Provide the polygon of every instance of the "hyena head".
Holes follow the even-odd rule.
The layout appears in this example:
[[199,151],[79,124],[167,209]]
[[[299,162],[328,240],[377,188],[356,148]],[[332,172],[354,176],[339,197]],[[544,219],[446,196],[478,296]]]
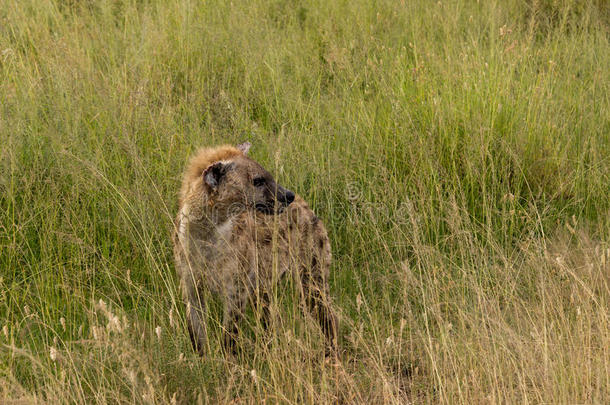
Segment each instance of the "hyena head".
[[243,153],[228,159],[216,162],[207,167],[203,173],[203,181],[208,190],[208,193],[212,207],[220,216],[226,218],[252,208],[265,214],[273,214],[281,212],[294,200],[296,194],[276,183],[272,175],[254,160],[246,155],[251,145],[247,142],[236,147]]

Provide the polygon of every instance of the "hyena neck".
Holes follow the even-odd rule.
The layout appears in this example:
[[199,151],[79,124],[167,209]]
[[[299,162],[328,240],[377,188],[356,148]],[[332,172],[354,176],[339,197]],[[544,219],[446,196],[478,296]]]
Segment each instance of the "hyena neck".
[[200,206],[193,206],[185,202],[180,213],[180,225],[178,231],[182,239],[208,240],[213,237],[217,225],[216,219],[210,209],[205,209]]
[[214,241],[231,230],[234,218],[240,215],[242,211],[237,212],[234,207],[237,205],[232,205],[227,208],[222,204],[210,204],[206,202],[196,207],[185,204],[181,211],[181,228],[179,231],[183,237],[187,235],[189,239],[204,241]]

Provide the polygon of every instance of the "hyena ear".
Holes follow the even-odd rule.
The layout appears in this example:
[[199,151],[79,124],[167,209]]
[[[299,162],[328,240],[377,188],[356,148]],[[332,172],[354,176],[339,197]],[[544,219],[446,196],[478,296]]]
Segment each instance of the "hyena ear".
[[237,149],[241,151],[244,155],[247,155],[251,146],[252,146],[250,142],[246,141],[236,146]]
[[213,189],[216,189],[230,167],[231,163],[216,162],[212,164],[205,169],[203,173],[203,178],[205,183]]

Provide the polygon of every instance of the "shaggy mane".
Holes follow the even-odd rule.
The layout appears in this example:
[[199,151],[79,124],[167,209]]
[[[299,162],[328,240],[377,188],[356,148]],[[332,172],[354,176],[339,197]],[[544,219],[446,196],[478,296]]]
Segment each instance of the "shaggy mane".
[[222,145],[222,146],[207,148],[201,148],[191,159],[185,171],[181,191],[181,196],[184,196],[191,184],[201,178],[204,170],[210,165],[221,160],[225,160],[237,156],[243,155],[243,153],[237,148],[230,145]]

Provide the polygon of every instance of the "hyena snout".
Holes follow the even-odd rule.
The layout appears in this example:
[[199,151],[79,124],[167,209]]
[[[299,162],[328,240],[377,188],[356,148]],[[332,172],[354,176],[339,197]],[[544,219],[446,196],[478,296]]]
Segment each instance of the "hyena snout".
[[294,200],[295,196],[294,192],[283,187],[278,185],[278,188],[276,196],[277,201],[281,206],[285,207],[291,204]]
[[277,184],[274,184],[268,188],[264,202],[256,203],[256,208],[257,210],[266,214],[275,214],[283,212],[284,209],[294,201],[295,197],[295,193]]

